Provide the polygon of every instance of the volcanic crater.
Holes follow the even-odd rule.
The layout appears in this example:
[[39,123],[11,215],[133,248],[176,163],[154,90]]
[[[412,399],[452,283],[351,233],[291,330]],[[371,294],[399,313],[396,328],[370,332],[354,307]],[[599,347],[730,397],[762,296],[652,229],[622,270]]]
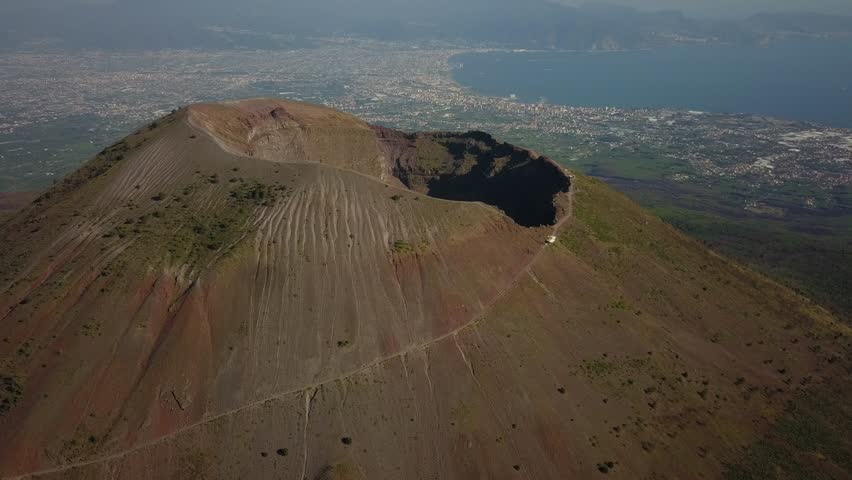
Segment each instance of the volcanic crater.
[[[240,106],[229,109],[222,105],[193,107],[190,117],[228,149],[244,155],[275,161],[315,161],[374,175],[385,181],[395,179],[404,187],[431,197],[457,201],[481,202],[498,208],[520,225],[527,227],[554,225],[565,212],[565,196],[570,190],[570,178],[566,171],[553,161],[532,151],[497,141],[489,134],[479,131],[463,133],[442,132],[426,133],[407,133],[378,126],[368,126],[331,110],[295,103],[269,105],[262,102],[241,102]],[[373,137],[378,140],[379,155],[372,151],[369,144]],[[320,136],[325,148],[317,152],[316,140]],[[356,154],[361,161],[351,160]]]

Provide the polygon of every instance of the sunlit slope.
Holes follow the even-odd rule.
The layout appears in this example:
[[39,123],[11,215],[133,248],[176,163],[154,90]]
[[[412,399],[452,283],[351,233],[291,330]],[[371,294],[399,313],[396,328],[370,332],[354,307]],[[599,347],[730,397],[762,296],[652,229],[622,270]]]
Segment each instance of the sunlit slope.
[[[1,227],[2,317],[0,438],[0,475],[66,478],[291,478],[295,479],[494,478],[720,478],[785,414],[786,402],[847,382],[849,335],[829,314],[798,296],[703,249],[602,184],[583,177],[568,178],[544,158],[502,146],[479,134],[396,137],[390,149],[386,131],[361,144],[369,161],[345,155],[351,128],[363,135],[361,124],[349,117],[337,122],[304,104],[248,102],[264,132],[287,116],[292,123],[268,135],[263,156],[222,145],[243,143],[252,130],[228,129],[235,137],[226,139],[220,123],[238,124],[246,113],[231,113],[203,126],[194,117],[197,106],[174,114],[109,150]],[[316,114],[329,121],[323,154],[281,147]],[[441,199],[463,195],[451,188],[458,181],[515,216],[484,203]],[[542,227],[522,227],[528,211],[553,215]],[[528,185],[551,189],[551,209],[543,209]],[[845,472],[841,456],[822,451],[822,467]],[[545,247],[544,239],[555,231],[557,243]],[[532,208],[511,196],[534,199]]]
[[188,119],[191,124],[205,131],[224,149],[238,155],[255,157],[275,162],[284,161],[307,161],[334,165],[377,177],[382,180],[391,181],[388,162],[383,157],[372,128],[364,122],[352,116],[326,107],[298,102],[267,99],[255,99],[236,102],[194,105],[189,108]]

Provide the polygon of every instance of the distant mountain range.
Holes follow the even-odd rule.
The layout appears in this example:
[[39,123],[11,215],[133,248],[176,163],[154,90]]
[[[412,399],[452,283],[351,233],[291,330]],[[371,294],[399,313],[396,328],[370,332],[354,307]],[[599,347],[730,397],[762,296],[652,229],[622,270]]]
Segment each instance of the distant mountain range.
[[357,8],[341,0],[319,0],[308,5],[304,2],[275,3],[259,0],[236,6],[226,3],[189,0],[175,4],[157,0],[143,4],[125,1],[60,4],[43,1],[0,7],[0,48],[19,48],[36,44],[73,48],[145,49],[170,48],[292,48],[311,36],[340,34],[365,36],[385,40],[433,40],[470,42],[524,48],[603,50],[639,48],[691,43],[754,44],[789,35],[823,36],[828,35],[852,35],[852,17],[804,13],[759,14],[739,21],[692,19],[677,11],[644,12],[628,7],[605,5],[565,6],[541,0],[522,2],[515,0],[468,0],[461,3],[439,0],[420,5],[388,0],[359,1]]

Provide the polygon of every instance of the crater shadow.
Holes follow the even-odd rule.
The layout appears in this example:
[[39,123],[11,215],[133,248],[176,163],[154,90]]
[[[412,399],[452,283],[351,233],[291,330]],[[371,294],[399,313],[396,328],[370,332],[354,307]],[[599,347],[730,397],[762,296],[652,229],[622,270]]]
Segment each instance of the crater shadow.
[[532,227],[556,224],[559,214],[558,195],[569,191],[570,179],[556,163],[531,151],[500,142],[484,132],[473,131],[461,134],[453,133],[432,133],[409,135],[391,131],[380,132],[380,139],[390,147],[394,174],[408,188],[436,198],[460,201],[478,201],[497,207],[521,226]]

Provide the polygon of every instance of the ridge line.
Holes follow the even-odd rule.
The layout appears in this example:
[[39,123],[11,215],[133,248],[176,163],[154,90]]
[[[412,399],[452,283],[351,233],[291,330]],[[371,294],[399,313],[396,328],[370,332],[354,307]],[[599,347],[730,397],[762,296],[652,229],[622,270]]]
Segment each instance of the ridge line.
[[[411,194],[420,195],[430,200],[453,204],[476,204],[501,215],[509,218],[514,222],[506,213],[493,205],[480,201],[455,200],[435,197],[406,188],[389,183],[378,177],[356,170],[332,164],[312,161],[275,161],[247,155],[229,147],[211,132],[205,128],[197,124],[188,115],[183,121],[192,129],[206,136],[212,141],[224,152],[239,158],[263,161],[276,164],[293,165],[306,165],[323,167],[358,175],[386,186],[395,190]],[[570,180],[571,176],[565,173]]]

